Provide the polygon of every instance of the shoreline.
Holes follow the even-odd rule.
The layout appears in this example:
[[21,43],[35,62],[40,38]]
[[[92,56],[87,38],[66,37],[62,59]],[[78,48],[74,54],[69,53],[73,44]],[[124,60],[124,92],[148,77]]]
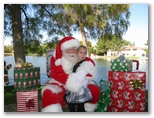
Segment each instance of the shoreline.
[[[120,56],[92,56],[89,58],[96,59],[108,59],[109,60],[114,59]],[[148,60],[148,57],[138,57],[130,56],[126,56],[124,57],[130,59],[143,60]]]
[[[119,56],[100,56],[96,55],[96,56],[91,55],[90,58],[95,59],[114,59],[118,57]],[[145,59],[146,60],[147,59],[148,61],[148,57],[141,57],[129,56],[125,56],[126,58],[133,59],[139,59],[137,60],[142,59],[140,60]],[[14,56],[14,54],[10,53],[4,53],[4,56]],[[36,54],[28,54],[30,55],[25,55],[28,56],[40,56]],[[41,55],[41,56],[47,56],[45,55],[47,54],[45,54]]]

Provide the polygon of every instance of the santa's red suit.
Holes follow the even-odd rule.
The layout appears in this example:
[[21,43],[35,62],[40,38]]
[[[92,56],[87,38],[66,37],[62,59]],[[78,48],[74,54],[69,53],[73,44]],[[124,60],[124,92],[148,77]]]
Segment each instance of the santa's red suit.
[[[43,87],[41,92],[42,96],[42,112],[62,112],[62,107],[66,104],[64,99],[64,95],[67,89],[68,90],[72,92],[78,92],[83,87],[84,83],[85,76],[86,76],[88,72],[92,76],[86,79],[92,79],[94,78],[96,74],[94,70],[94,64],[90,63],[92,62],[94,63],[90,58],[86,58],[87,61],[83,62],[83,63],[78,69],[76,73],[70,73],[70,71],[69,70],[73,68],[74,65],[65,59],[61,59],[63,58],[62,51],[66,49],[68,49],[72,47],[79,47],[79,43],[78,40],[73,37],[65,37],[58,44],[53,56],[51,57],[50,66],[50,75],[51,79],[48,84]],[[96,109],[97,103],[99,99],[100,95],[100,90],[98,86],[97,86],[92,82],[88,84],[88,88],[90,89],[93,99],[91,102],[85,104],[84,106],[86,111],[93,111]],[[65,60],[65,62],[62,62],[62,60]]]

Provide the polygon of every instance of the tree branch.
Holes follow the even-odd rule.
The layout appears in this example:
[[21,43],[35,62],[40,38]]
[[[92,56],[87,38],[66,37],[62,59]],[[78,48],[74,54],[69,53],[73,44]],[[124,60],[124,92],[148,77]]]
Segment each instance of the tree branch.
[[28,26],[28,30],[29,28],[29,20],[27,15],[24,9],[20,7],[20,8],[23,12],[26,18],[26,19]]
[[42,4],[38,4],[41,8],[47,12],[50,16],[54,16],[46,9],[45,10],[45,6],[44,8]]

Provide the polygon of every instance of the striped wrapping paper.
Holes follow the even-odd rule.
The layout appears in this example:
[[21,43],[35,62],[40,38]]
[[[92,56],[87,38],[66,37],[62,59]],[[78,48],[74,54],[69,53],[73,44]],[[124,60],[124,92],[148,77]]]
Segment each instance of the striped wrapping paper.
[[16,92],[17,102],[17,111],[20,112],[38,112],[38,92],[36,89],[35,91],[21,92]]

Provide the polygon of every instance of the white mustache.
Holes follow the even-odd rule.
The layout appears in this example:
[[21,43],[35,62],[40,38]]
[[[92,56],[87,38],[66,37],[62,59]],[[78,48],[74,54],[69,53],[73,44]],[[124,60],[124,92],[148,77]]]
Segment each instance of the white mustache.
[[68,54],[69,56],[73,57],[77,54]]

